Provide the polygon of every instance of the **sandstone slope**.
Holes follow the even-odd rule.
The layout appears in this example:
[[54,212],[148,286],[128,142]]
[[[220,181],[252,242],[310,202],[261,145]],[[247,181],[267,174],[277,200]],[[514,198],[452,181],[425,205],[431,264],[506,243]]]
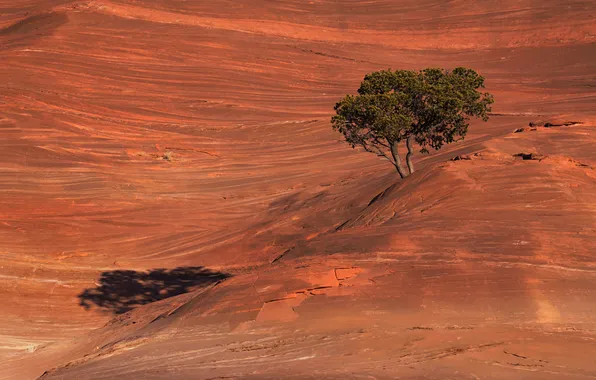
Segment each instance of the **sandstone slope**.
[[[0,379],[36,378],[48,369],[47,378],[205,378],[214,377],[293,378],[348,377],[493,378],[591,378],[596,371],[588,356],[594,338],[595,166],[595,9],[591,1],[500,2],[422,1],[207,2],[108,0],[86,1],[0,0],[0,97],[0,240],[0,280],[4,303],[0,311]],[[387,164],[368,154],[351,150],[328,127],[334,101],[356,88],[364,73],[377,69],[469,65],[484,74],[497,102],[489,124],[474,123],[466,140],[429,156],[416,156],[419,172],[401,183]],[[164,285],[163,273],[149,270],[196,267],[219,275],[185,285],[187,293],[142,306],[113,320],[115,301],[96,306],[103,291],[101,273],[124,283],[138,277]],[[533,120],[579,121],[583,124],[512,132]],[[134,302],[123,294],[135,306],[183,291],[158,289],[156,293]],[[81,306],[79,295],[87,295],[89,309]]]

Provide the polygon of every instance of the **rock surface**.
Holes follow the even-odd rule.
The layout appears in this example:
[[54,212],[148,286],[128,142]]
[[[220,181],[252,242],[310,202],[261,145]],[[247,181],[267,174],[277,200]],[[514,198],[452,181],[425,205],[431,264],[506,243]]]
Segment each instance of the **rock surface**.
[[[183,379],[234,378],[519,379],[587,379],[596,377],[593,354],[596,335],[596,110],[596,30],[594,1],[448,1],[429,0],[265,1],[91,0],[0,0],[0,295],[0,379]],[[328,125],[334,102],[355,89],[366,72],[389,68],[455,67],[470,66],[482,73],[497,101],[489,124],[473,123],[467,139],[428,156],[416,155],[417,173],[400,182],[390,166],[372,155],[350,149]],[[550,122],[527,133],[512,133],[538,119]]]

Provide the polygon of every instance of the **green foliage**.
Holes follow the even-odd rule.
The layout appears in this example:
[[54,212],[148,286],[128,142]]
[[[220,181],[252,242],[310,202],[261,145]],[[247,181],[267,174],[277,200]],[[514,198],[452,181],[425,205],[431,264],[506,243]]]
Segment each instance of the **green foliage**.
[[464,138],[468,130],[470,117],[475,117],[487,121],[493,99],[492,94],[480,92],[484,85],[484,78],[471,69],[459,67],[451,71],[437,68],[428,68],[418,72],[405,70],[385,70],[367,74],[358,90],[358,95],[348,95],[335,105],[336,116],[332,118],[332,127],[343,134],[346,140],[352,147],[361,146],[366,150],[385,157],[394,163],[386,153],[396,144],[407,139],[412,139],[420,145],[420,152],[427,153],[429,148],[439,149],[444,145]]

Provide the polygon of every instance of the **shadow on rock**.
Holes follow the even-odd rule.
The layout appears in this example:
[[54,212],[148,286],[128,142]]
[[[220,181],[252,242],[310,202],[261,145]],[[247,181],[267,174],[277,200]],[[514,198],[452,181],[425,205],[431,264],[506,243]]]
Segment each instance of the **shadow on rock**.
[[165,269],[157,269],[146,271],[119,270],[103,272],[95,288],[88,288],[78,295],[80,305],[89,310],[94,305],[99,308],[117,314],[121,314],[143,305],[192,291],[228,278],[229,274],[211,271],[202,267],[180,267],[169,270]]

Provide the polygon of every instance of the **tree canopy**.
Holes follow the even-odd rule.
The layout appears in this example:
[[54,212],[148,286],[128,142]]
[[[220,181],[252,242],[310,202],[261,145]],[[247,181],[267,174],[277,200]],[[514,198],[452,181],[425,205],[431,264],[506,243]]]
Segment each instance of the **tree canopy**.
[[[443,145],[463,139],[468,131],[470,117],[475,117],[487,121],[493,99],[491,94],[480,91],[484,86],[484,78],[471,69],[460,67],[450,71],[438,68],[428,68],[420,71],[398,70],[386,70],[374,72],[366,75],[358,90],[358,95],[347,95],[335,105],[336,114],[332,119],[332,127],[343,134],[347,142],[354,148],[358,146],[387,159],[393,164],[402,178],[414,172],[412,158],[414,142],[419,145],[421,153],[428,153],[429,149],[439,150]],[[408,152],[406,156],[407,170],[403,167],[399,154],[398,146],[404,140]]]

